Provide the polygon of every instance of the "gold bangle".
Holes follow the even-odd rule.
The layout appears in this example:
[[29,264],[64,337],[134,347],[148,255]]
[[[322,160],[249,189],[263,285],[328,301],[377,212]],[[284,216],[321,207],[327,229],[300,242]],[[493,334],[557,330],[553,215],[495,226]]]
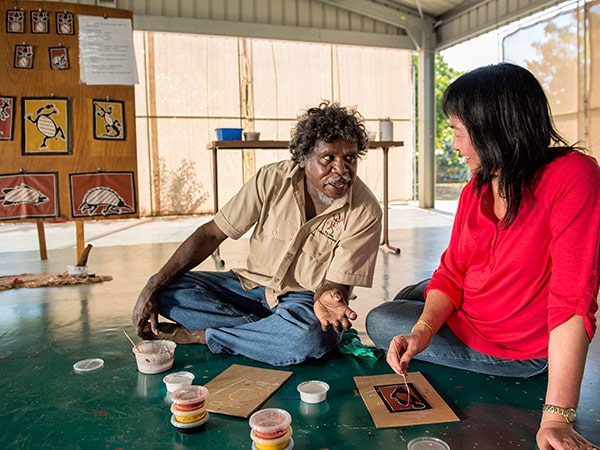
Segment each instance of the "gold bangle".
[[428,329],[430,333],[430,338],[429,343],[432,339],[435,334],[431,322],[425,319],[419,319],[411,329],[411,333],[413,333],[418,325],[423,325],[428,328]]

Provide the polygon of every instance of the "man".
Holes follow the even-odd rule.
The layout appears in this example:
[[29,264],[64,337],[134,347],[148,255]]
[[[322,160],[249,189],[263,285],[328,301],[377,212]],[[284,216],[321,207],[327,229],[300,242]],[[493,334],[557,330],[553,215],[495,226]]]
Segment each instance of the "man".
[[[216,215],[211,221],[199,227],[177,250],[140,293],[131,318],[139,336],[148,339],[165,338],[180,343],[205,343],[213,353],[239,354],[255,360],[278,366],[297,364],[311,358],[319,358],[338,346],[343,329],[349,329],[357,314],[347,305],[353,286],[371,286],[381,229],[381,209],[375,196],[356,175],[358,160],[367,153],[368,140],[362,118],[356,111],[325,102],[304,112],[293,131],[290,145],[291,161],[283,161],[262,167]],[[227,237],[238,239],[254,225],[246,267],[223,272],[190,271],[210,256]],[[170,319],[176,323],[158,323],[158,314]]]

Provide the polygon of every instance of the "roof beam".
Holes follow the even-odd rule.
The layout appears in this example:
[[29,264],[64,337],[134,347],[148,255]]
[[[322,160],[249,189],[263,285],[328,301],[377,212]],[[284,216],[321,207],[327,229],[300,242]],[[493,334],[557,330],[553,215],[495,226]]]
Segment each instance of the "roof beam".
[[406,9],[392,8],[373,2],[366,2],[363,0],[317,0],[323,3],[342,9],[394,26],[405,29],[412,40],[414,44],[414,49],[421,49],[421,40],[423,32],[428,29],[435,21],[433,17],[426,15],[420,16]]

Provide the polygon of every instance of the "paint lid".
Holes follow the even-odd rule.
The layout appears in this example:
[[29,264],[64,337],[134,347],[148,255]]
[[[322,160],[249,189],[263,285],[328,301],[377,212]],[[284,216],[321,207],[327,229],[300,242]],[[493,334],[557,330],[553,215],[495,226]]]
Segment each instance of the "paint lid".
[[407,450],[450,450],[450,446],[442,440],[434,437],[419,437],[410,441],[407,446]]
[[77,373],[87,373],[95,371],[101,369],[104,365],[104,361],[100,358],[89,358],[91,359],[86,359],[76,362],[73,366],[74,371]]
[[203,386],[197,385],[189,385],[176,389],[171,395],[171,401],[176,404],[181,406],[192,405],[196,405],[200,406],[207,399],[209,392],[207,388]]

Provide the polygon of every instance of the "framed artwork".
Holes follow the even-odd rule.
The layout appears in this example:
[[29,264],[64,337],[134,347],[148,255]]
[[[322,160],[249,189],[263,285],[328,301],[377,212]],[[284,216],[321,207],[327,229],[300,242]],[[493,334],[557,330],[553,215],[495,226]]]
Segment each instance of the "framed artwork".
[[135,193],[134,176],[133,172],[98,172],[92,173],[70,174],[70,192],[72,213],[72,217],[103,217],[111,215],[137,215],[137,209]]
[[113,100],[103,100],[93,99],[93,108],[94,138],[105,140],[126,140],[125,118],[124,102]]
[[4,174],[0,175],[0,220],[10,220],[28,218],[37,218],[58,217],[58,211],[57,172],[51,173],[32,173]]
[[62,11],[64,12],[56,12],[56,33],[59,35],[74,35],[75,30],[74,15],[72,12]]
[[31,14],[31,33],[49,33],[49,13],[45,10],[39,9],[37,10],[32,10],[30,14]]
[[0,96],[0,140],[13,140],[14,123],[15,111],[15,97]]
[[25,11],[18,9],[6,10],[6,29],[7,33],[25,33]]
[[49,55],[50,65],[51,69],[56,70],[65,70],[69,69],[68,49],[65,47],[49,47]]
[[34,50],[32,45],[20,44],[15,45],[14,59],[14,67],[22,69],[32,69],[33,67]]
[[22,102],[23,117],[22,122],[22,155],[57,154],[71,154],[71,125],[70,98],[31,98],[23,97]]

